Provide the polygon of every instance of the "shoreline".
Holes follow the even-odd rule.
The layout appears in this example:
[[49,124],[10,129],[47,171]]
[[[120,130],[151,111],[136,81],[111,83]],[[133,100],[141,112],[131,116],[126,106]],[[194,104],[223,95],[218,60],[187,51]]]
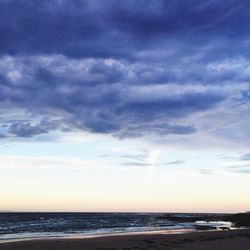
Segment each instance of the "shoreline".
[[167,234],[163,232],[151,232],[139,233],[139,234],[103,236],[88,238],[68,238],[46,239],[39,239],[35,240],[33,239],[26,241],[10,242],[0,243],[0,250],[43,250],[41,249],[52,250],[56,249],[65,250],[80,250],[84,249],[95,250],[103,250],[107,249],[111,250],[150,249],[173,249],[176,247],[181,250],[211,249],[230,250],[250,250],[250,229],[235,229],[237,230],[225,231],[210,231]]
[[20,242],[25,242],[45,240],[64,240],[83,239],[90,239],[97,238],[114,237],[118,236],[120,237],[127,236],[148,235],[158,235],[165,234],[163,235],[181,234],[185,234],[198,232],[200,232],[195,229],[169,229],[171,230],[164,229],[161,229],[157,230],[138,231],[124,232],[104,233],[97,234],[99,233],[93,234],[86,234],[79,234],[59,236],[29,237],[25,238],[7,239],[0,240],[0,244]]

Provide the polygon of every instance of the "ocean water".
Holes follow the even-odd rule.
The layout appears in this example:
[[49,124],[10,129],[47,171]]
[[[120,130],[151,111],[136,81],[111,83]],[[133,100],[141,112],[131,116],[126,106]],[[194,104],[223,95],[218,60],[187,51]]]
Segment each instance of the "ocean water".
[[[195,228],[194,223],[188,222],[179,223],[161,218],[165,214],[157,213],[0,213],[0,241],[24,239],[36,238],[61,237],[95,235],[135,232],[153,231],[162,230],[191,229]],[[196,216],[193,214],[182,214],[182,216]]]

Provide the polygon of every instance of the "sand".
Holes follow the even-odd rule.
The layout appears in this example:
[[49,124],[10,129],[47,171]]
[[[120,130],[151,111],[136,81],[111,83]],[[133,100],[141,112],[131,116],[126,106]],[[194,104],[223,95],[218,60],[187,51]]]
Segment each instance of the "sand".
[[0,250],[144,250],[148,249],[161,250],[162,249],[193,250],[250,250],[250,229],[246,229],[244,230],[223,231],[209,232],[199,232],[174,235],[163,234],[143,235],[136,235],[114,236],[83,239],[63,239],[37,240],[17,242],[7,243],[0,243]]

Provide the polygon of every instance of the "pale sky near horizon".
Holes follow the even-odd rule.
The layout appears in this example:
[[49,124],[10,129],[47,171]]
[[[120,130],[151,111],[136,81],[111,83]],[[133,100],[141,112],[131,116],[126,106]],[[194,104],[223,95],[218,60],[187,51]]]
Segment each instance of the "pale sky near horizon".
[[31,211],[134,212],[242,212],[250,210],[250,128],[250,41],[249,37],[250,3],[245,0],[176,1],[172,0],[130,0],[125,2],[118,0],[55,0],[51,1],[9,0],[0,2],[0,211]]

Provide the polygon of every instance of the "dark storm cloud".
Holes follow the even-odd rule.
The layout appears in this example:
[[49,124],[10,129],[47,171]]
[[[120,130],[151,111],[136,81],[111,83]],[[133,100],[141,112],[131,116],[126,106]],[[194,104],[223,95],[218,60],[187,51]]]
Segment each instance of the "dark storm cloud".
[[33,126],[29,123],[22,124],[16,123],[12,123],[9,130],[10,133],[15,135],[19,137],[31,137],[40,134],[46,133],[49,132],[45,129],[39,126]]
[[174,0],[164,1],[129,0],[125,2],[116,0],[99,1],[61,0],[48,1],[14,0],[1,0],[0,5],[0,104],[4,111],[9,110],[9,114],[22,110],[24,114],[23,120],[10,122],[0,121],[5,127],[5,136],[13,136],[27,138],[57,130],[67,131],[78,130],[85,130],[95,133],[106,133],[122,138],[143,136],[147,134],[170,135],[189,135],[197,132],[200,128],[191,117],[197,114],[204,114],[217,108],[225,101],[233,100],[234,86],[242,83],[237,92],[246,102],[248,98],[246,82],[250,81],[249,36],[249,1],[221,0],[179,2]]
[[242,94],[240,100],[240,102],[244,102],[242,103],[249,102],[250,100],[250,86],[248,89],[244,89],[241,94]]
[[[205,92],[207,93],[188,93],[180,95],[173,96],[162,100],[157,99],[153,99],[148,101],[142,100],[135,100],[130,103],[124,107],[124,111],[122,110],[121,112],[131,113],[134,112],[138,117],[142,117],[143,120],[152,119],[152,117],[157,117],[160,115],[166,115],[172,117],[181,117],[193,112],[199,111],[206,110],[210,108],[219,102],[223,100],[223,96],[220,94]],[[176,126],[175,128],[169,127],[170,130],[175,130],[183,131],[185,134],[185,130],[181,127],[177,128]]]
[[147,1],[143,0],[131,1],[110,0],[106,1],[68,0],[38,1],[24,0],[5,0],[0,3],[1,22],[0,26],[1,40],[0,53],[5,54],[41,54],[56,53],[76,57],[132,57],[139,45],[156,47],[152,40],[166,38],[161,43],[169,39],[184,39],[190,42],[190,36],[192,36],[192,42],[203,43],[210,39],[221,39],[225,38],[236,39],[249,35],[248,27],[249,19],[249,1],[243,0],[194,1],[190,0],[183,2],[173,0],[163,1]]
[[[143,136],[145,133],[186,135],[196,132],[196,128],[191,124],[181,124],[171,119],[177,119],[208,110],[219,104],[226,98],[225,94],[204,88],[195,91],[189,85],[179,91],[177,85],[137,84],[133,84],[137,79],[135,66],[127,65],[118,61],[109,59],[105,60],[81,59],[74,60],[61,56],[52,56],[16,57],[5,56],[1,58],[0,71],[2,78],[2,83],[0,87],[2,102],[3,106],[23,109],[27,114],[31,114],[26,122],[9,124],[9,133],[22,137],[29,137],[62,128],[62,123],[69,130],[79,129],[97,133],[110,133],[121,138],[130,136],[135,137]],[[48,124],[32,122],[35,116],[38,120],[46,118],[49,124],[55,118],[61,122],[56,126],[48,126]],[[126,73],[131,74],[130,78],[126,77]],[[114,76],[109,72],[114,71]]]
[[[110,9],[112,14],[110,18],[112,24],[119,29],[125,30],[139,37],[149,39],[156,36],[173,35],[181,36],[198,34],[203,36],[200,38],[195,38],[198,40],[205,37],[209,39],[213,35],[222,33],[223,31],[225,36],[240,35],[240,36],[248,34],[248,30],[247,23],[243,24],[243,22],[249,20],[249,15],[247,12],[241,13],[243,9],[249,7],[249,1],[238,1],[232,0],[226,1],[222,0],[216,1],[198,1],[188,0],[184,2],[176,1],[147,1],[128,1],[124,5],[119,1],[115,1],[115,8]],[[234,21],[242,14],[242,24]]]
[[24,137],[22,138],[32,137],[38,135],[47,133],[52,130],[56,130],[58,127],[58,126],[57,122],[50,122],[43,120],[38,124],[32,125],[31,123],[27,122],[28,123],[22,122],[15,122],[10,125],[9,129],[9,133],[18,137]]
[[0,134],[0,139],[5,139],[6,137],[6,135],[2,134]]

